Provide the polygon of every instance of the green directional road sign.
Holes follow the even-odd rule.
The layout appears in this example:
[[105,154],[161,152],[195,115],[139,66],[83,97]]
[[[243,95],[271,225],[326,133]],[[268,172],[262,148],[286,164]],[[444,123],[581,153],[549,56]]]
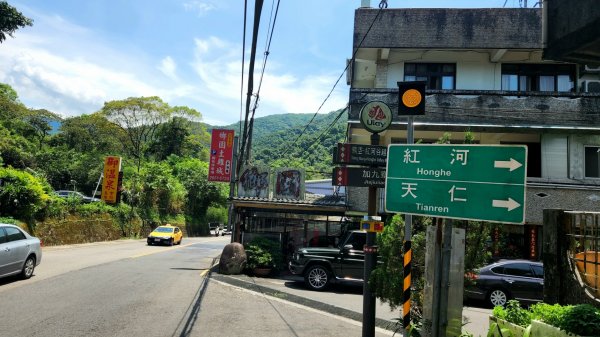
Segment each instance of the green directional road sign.
[[388,149],[385,208],[387,212],[392,212],[450,218],[509,223],[524,223],[527,147],[523,146],[481,145],[412,144],[410,145],[390,145]]

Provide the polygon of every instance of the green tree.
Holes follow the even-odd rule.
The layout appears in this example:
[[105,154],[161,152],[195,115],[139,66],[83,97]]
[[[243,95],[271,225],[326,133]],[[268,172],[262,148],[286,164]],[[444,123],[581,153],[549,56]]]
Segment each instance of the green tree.
[[171,107],[157,96],[150,97],[134,97],[123,100],[106,102],[102,109],[102,114],[111,122],[122,129],[127,135],[127,139],[124,145],[126,149],[136,162],[136,166],[138,171],[151,143],[155,138],[155,134],[161,125],[174,116],[181,117],[201,117],[200,113],[188,107]]
[[36,138],[38,145],[38,149],[42,148],[44,142],[52,129],[49,123],[51,121],[60,121],[63,119],[58,115],[45,109],[39,109],[37,110],[29,110],[29,112],[25,114],[24,118],[24,122],[30,126],[30,131],[29,133],[31,136],[27,138]]
[[49,198],[50,188],[48,184],[42,179],[26,172],[10,168],[0,168],[0,217],[11,217],[26,222],[33,230],[36,213],[43,209]]
[[228,210],[226,207],[222,206],[212,206],[207,209],[206,220],[209,223],[219,223],[224,224],[227,222],[228,218]]
[[81,191],[87,195],[91,195],[95,188],[103,169],[103,156],[93,152],[81,152],[71,149],[66,149],[63,147],[52,147],[39,152],[36,157],[39,166],[36,169],[43,171],[49,183],[56,189],[64,189]]
[[12,102],[17,103],[18,101],[18,95],[16,91],[9,85],[4,83],[0,83],[0,96],[1,96],[7,99]]
[[51,144],[56,147],[61,146],[81,152],[96,152],[105,155],[118,155],[123,153],[124,149],[123,144],[126,140],[127,134],[119,127],[110,122],[101,113],[95,113],[90,115],[84,115],[68,118],[61,123],[60,132],[52,137]]
[[23,28],[26,26],[32,26],[33,20],[26,17],[14,7],[9,5],[6,1],[0,1],[0,44],[6,39],[6,35],[13,37],[13,33],[19,28]]
[[30,167],[34,164],[34,157],[32,153],[36,147],[24,137],[18,134],[12,132],[1,124],[0,125],[0,158],[4,165],[22,169]]
[[185,192],[183,185],[173,176],[171,166],[164,162],[158,163],[148,163],[143,166],[140,173],[140,194],[139,213],[144,224],[154,228],[156,222],[166,223],[169,217],[175,215],[181,211],[183,207]]
[[176,157],[169,158],[175,165],[174,174],[184,186],[187,192],[184,205],[185,205],[184,212],[186,220],[187,231],[192,235],[208,235],[207,214],[208,207],[219,205],[224,207],[228,191],[228,184],[211,183],[207,181],[208,171],[208,163],[192,158],[181,159],[175,163]]
[[160,125],[157,129],[155,137],[150,146],[149,152],[158,160],[165,160],[168,156],[173,155],[182,156],[184,149],[184,144],[187,138],[191,135],[190,128],[190,121],[184,118],[178,117],[173,117],[168,121]]

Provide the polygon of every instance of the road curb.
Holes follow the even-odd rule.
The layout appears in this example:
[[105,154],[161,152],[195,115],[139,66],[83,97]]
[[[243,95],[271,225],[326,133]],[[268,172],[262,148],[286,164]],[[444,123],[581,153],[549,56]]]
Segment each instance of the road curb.
[[[248,290],[288,301],[339,316],[357,321],[362,322],[362,314],[354,311],[342,308],[329,304],[320,302],[284,292],[249,281],[246,281],[234,276],[218,274],[218,264],[211,269],[210,279],[211,278],[221,282]],[[376,318],[375,325],[380,328],[390,331],[394,331],[398,326],[397,322]],[[254,279],[249,276],[250,281]]]

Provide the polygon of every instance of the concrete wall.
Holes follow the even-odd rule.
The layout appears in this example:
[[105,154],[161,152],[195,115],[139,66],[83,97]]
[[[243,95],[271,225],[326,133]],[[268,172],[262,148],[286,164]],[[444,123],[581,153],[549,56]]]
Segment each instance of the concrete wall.
[[545,38],[546,45],[544,51],[544,58],[554,60],[560,60],[588,64],[595,64],[600,65],[600,3],[596,0],[546,0],[544,3]]
[[425,48],[429,49],[446,48],[486,48],[495,49],[499,48],[516,49],[542,49],[542,9],[504,8],[472,9],[455,9],[449,8],[431,9],[397,8],[384,10],[359,8],[355,12],[353,48],[357,47],[372,24],[371,30],[362,43],[362,48]]

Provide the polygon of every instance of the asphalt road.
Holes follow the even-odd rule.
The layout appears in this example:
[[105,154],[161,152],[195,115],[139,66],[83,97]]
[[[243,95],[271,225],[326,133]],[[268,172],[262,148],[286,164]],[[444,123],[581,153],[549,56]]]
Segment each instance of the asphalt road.
[[126,240],[106,243],[44,248],[42,262],[31,279],[23,281],[12,278],[0,280],[0,336],[179,336],[188,325],[189,310],[198,294],[205,286],[206,278],[201,276],[211,267],[214,257],[219,255],[230,237],[185,238],[181,246],[147,246],[144,240]]
[[[282,300],[222,283],[207,276],[214,260],[230,240],[229,236],[219,237],[185,238],[180,246],[147,246],[144,240],[124,240],[100,243],[43,248],[43,259],[30,280],[20,280],[13,278],[0,279],[0,336],[125,336],[129,337],[172,336],[338,336],[342,331],[349,336],[360,336],[361,323]],[[362,302],[361,289],[348,287],[328,292],[316,292],[305,289],[301,282],[277,279],[250,279],[254,284],[258,282],[293,295],[335,305],[356,312],[361,312]],[[468,330],[478,336],[487,333],[488,309],[467,308],[462,312],[472,321]],[[385,319],[398,318],[398,311],[390,311],[383,303],[378,303],[377,317]],[[377,336],[388,334],[378,330]]]

